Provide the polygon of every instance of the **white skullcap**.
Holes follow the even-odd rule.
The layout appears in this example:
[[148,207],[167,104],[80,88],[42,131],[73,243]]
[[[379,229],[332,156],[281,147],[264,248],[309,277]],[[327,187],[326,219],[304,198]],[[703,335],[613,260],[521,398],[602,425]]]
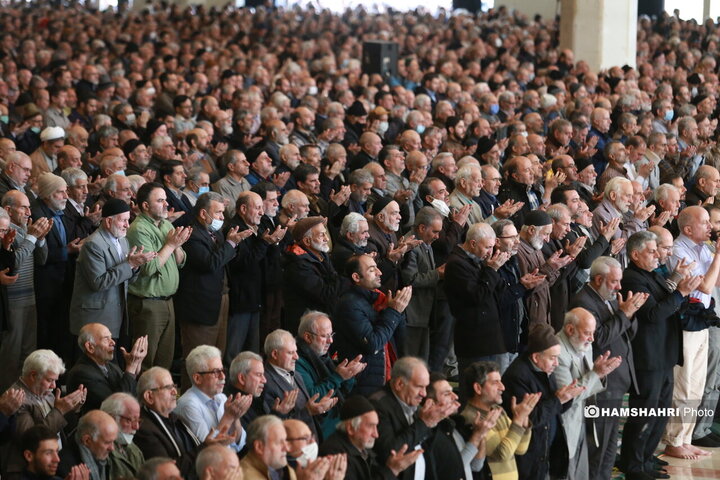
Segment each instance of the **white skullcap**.
[[65,139],[65,132],[63,128],[55,126],[56,127],[48,127],[43,130],[40,135],[41,141],[51,141],[59,139]]

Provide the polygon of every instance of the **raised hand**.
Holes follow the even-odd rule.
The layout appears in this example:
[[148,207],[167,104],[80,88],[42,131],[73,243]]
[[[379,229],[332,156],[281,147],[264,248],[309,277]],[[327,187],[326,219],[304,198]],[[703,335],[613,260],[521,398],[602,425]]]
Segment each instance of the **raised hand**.
[[546,261],[546,262],[553,270],[557,270],[564,267],[574,259],[568,255],[560,257],[563,253],[563,249],[559,249],[552,254]]
[[2,245],[5,250],[10,251],[11,247],[16,236],[16,230],[10,228],[4,235],[2,238]]
[[298,464],[296,468],[296,475],[298,480],[323,480],[330,467],[330,459],[326,457],[319,457],[314,461],[310,462],[304,467]]
[[325,480],[344,480],[347,470],[347,456],[346,452],[341,454],[331,455],[324,457],[329,459],[329,468],[325,477]]
[[449,416],[457,407],[452,403],[445,405],[438,404],[438,403],[431,399],[427,399],[419,411],[418,416],[429,428],[433,428],[441,421]]
[[124,358],[126,367],[125,369],[129,374],[137,375],[140,373],[142,362],[146,356],[148,351],[148,337],[147,335],[141,336],[136,339],[130,352],[127,352],[124,347],[120,347],[120,350]]
[[649,297],[649,294],[642,292],[635,293],[631,292],[628,292],[626,300],[623,300],[622,294],[617,293],[618,308],[625,314],[627,318],[630,318],[642,307]]
[[608,350],[597,358],[594,363],[593,369],[598,376],[602,377],[606,376],[620,366],[622,360],[620,356],[610,357],[610,351]]
[[249,409],[253,399],[252,395],[243,395],[239,393],[237,394],[228,396],[224,408],[225,413],[234,418],[241,418]]
[[269,230],[264,233],[262,237],[264,241],[271,245],[276,244],[285,237],[288,228],[278,225],[275,230],[271,233],[269,233]]
[[621,237],[611,241],[611,246],[610,250],[612,255],[615,255],[622,251],[626,245],[627,239]]
[[397,291],[393,298],[392,292],[388,292],[387,297],[387,304],[388,308],[392,308],[400,313],[404,311],[408,304],[412,296],[412,286],[407,286]]
[[[686,259],[684,257],[680,259],[680,262],[675,266],[674,272],[679,274],[684,277],[689,276],[696,266],[698,264],[694,260],[690,263],[686,263]],[[716,249],[716,252],[720,251]]]
[[67,249],[69,254],[78,254],[84,243],[85,239],[76,238],[67,244]]
[[465,226],[467,222],[470,211],[471,204],[467,204],[462,207],[458,210],[455,210],[450,216],[453,221],[461,226]]
[[19,275],[17,274],[13,275],[9,275],[10,268],[6,268],[1,271],[0,272],[0,285],[2,285],[6,286],[14,284],[17,280]]
[[168,232],[166,237],[165,244],[171,247],[175,250],[187,242],[190,237],[192,233],[192,227],[176,227]]
[[386,465],[392,472],[396,476],[416,462],[420,455],[424,454],[424,450],[419,449],[408,452],[408,448],[407,444],[405,444],[396,452],[395,450],[391,450],[390,455],[386,461]]
[[298,394],[298,389],[283,392],[283,396],[282,401],[280,398],[276,398],[272,410],[280,413],[284,415],[290,412],[295,406]]
[[46,217],[41,217],[34,222],[30,219],[28,219],[27,228],[27,234],[34,236],[38,240],[42,240],[50,231],[53,224],[52,220]]
[[656,208],[655,205],[650,205],[642,208],[638,208],[635,212],[635,217],[638,221],[643,222],[647,220],[654,212]]
[[601,221],[602,226],[599,230],[600,235],[606,238],[607,241],[610,242],[616,233],[620,225],[621,217],[615,217],[610,220],[606,223]]
[[255,233],[252,229],[247,229],[240,231],[238,227],[232,227],[226,235],[226,240],[238,244]]
[[686,276],[678,283],[677,290],[679,292],[684,296],[688,296],[692,291],[696,290],[703,280],[703,276],[701,275],[699,276]]
[[345,204],[349,198],[351,193],[350,186],[346,185],[342,186],[338,192],[332,191],[329,196],[330,200],[338,206]]
[[362,355],[359,355],[349,362],[346,358],[337,365],[335,370],[338,375],[345,380],[352,378],[365,369],[367,363],[362,362]]
[[311,415],[315,415],[324,414],[332,408],[337,404],[338,399],[337,397],[333,397],[334,393],[334,389],[330,389],[323,398],[319,398],[319,393],[317,393],[310,398],[307,403],[307,408]]
[[[99,204],[95,204],[94,208],[92,210],[88,207],[85,207],[84,212],[84,216],[90,220],[94,224],[92,225],[96,225],[101,221],[102,215],[101,208]],[[148,170],[148,172],[152,172],[155,173],[155,170]],[[147,181],[150,182],[155,179]]]
[[64,478],[67,480],[90,480],[90,472],[88,467],[83,463],[72,467],[69,474]]
[[519,279],[521,283],[526,289],[531,290],[541,284],[545,279],[546,275],[538,273],[538,269],[537,269],[524,275]]
[[397,248],[394,248],[394,244],[391,242],[388,247],[387,258],[393,262],[398,262],[408,250],[408,246],[406,244],[400,243]]
[[64,415],[72,411],[79,409],[86,400],[87,394],[87,389],[80,384],[77,390],[63,397],[60,396],[61,392],[59,388],[56,388],[54,393],[55,395],[54,407],[60,411]]
[[579,236],[571,245],[569,241],[570,240],[566,240],[564,247],[568,255],[572,257],[576,257],[582,250],[588,238],[584,236]]
[[516,202],[510,199],[508,199],[501,205],[496,208],[493,213],[497,218],[502,219],[511,217],[524,206],[524,202],[520,201]]
[[657,215],[651,215],[649,221],[651,226],[663,226],[670,220],[671,216],[670,211],[664,211]]
[[25,390],[10,388],[0,396],[0,413],[1,413],[8,417],[14,414],[20,407],[23,403],[25,398]]
[[555,393],[556,396],[560,401],[563,404],[573,399],[582,393],[587,387],[577,385],[577,378],[573,382],[557,390]]
[[172,223],[185,214],[185,212],[181,210],[176,212],[174,208],[170,208],[169,210],[168,208],[168,220]]
[[147,263],[153,259],[157,256],[157,252],[144,252],[144,246],[140,246],[140,248],[134,247],[131,250],[128,255],[128,262],[133,269],[137,268]]
[[511,407],[513,422],[520,426],[525,427],[529,426],[529,416],[539,401],[542,395],[541,391],[536,393],[525,394],[522,401],[519,404],[514,396],[511,399]]
[[511,256],[511,252],[503,252],[499,250],[495,250],[493,254],[484,262],[487,266],[497,271],[501,267],[509,260]]
[[218,429],[211,428],[203,443],[207,446],[218,444],[221,445],[228,446],[236,441],[236,436],[228,434],[229,426],[225,426]]
[[273,183],[279,188],[283,188],[287,182],[290,176],[290,172],[286,172],[281,173],[277,174],[272,175],[272,183]]

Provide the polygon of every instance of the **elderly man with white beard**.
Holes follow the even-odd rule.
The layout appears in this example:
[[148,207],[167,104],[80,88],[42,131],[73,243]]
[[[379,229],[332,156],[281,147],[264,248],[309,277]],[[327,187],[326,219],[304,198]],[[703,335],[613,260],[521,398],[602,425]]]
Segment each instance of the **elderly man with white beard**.
[[328,254],[329,250],[329,237],[325,224],[326,218],[314,216],[299,220],[292,230],[292,235],[295,241],[285,252],[285,267],[283,279],[283,287],[285,306],[283,313],[283,327],[290,331],[296,332],[299,325],[299,319],[307,309],[330,312],[334,311],[336,302],[347,284],[343,281],[335,270]]
[[336,271],[342,274],[346,263],[349,258],[354,255],[360,255],[368,252],[367,248],[369,235],[369,227],[367,219],[359,213],[351,212],[344,218],[340,228],[340,235],[332,250],[331,259]]
[[525,303],[530,325],[537,323],[551,324],[550,305],[550,288],[560,277],[560,270],[572,261],[573,257],[564,254],[562,248],[556,251],[546,259],[541,251],[545,243],[549,241],[552,230],[552,218],[546,213],[536,209],[526,215],[519,234],[520,242],[517,253],[521,275],[535,272],[546,276],[547,281],[537,285],[525,299]]
[[85,241],[77,261],[72,299],[70,308],[71,316],[70,329],[73,334],[78,335],[82,326],[100,320],[110,331],[113,339],[120,339],[121,325],[128,329],[127,292],[127,285],[136,279],[139,273],[139,268],[157,256],[157,252],[145,252],[143,247],[130,249],[126,236],[129,225],[130,207],[121,199],[110,199],[103,205],[101,227]]
[[586,400],[603,390],[605,385],[605,377],[619,366],[623,360],[619,356],[611,357],[609,350],[601,354],[593,363],[592,358],[592,345],[597,322],[591,312],[581,308],[574,308],[566,313],[563,328],[557,335],[561,348],[558,366],[553,373],[557,385],[567,385],[577,381],[576,385],[585,388],[574,400],[569,408],[562,413],[565,436],[568,446],[569,459],[568,480],[589,479],[588,450],[585,435],[584,408]]
[[[616,232],[612,239],[622,238],[627,239],[634,233],[643,230],[647,227],[646,222],[655,210],[655,206],[637,208],[634,214],[627,215],[632,204],[634,192],[632,182],[625,177],[614,177],[608,181],[605,187],[603,200],[593,212],[593,235],[596,239],[604,226],[615,218],[622,218],[620,228]],[[618,259],[624,268],[627,264],[625,248],[618,255]]]
[[368,252],[376,252],[375,259],[378,267],[382,273],[382,282],[381,291],[395,291],[399,284],[399,264],[405,254],[420,244],[421,240],[415,240],[414,236],[404,237],[398,240],[397,233],[400,227],[401,219],[400,207],[398,203],[389,197],[382,197],[375,202],[372,208],[373,220],[369,222]]

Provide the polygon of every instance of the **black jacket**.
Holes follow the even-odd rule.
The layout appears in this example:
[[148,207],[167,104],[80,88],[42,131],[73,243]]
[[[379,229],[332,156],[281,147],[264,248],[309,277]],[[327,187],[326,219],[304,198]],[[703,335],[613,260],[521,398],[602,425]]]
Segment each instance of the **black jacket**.
[[356,378],[354,393],[369,395],[384,385],[385,381],[385,358],[384,345],[389,342],[398,326],[404,319],[404,315],[391,308],[385,308],[378,312],[374,306],[380,294],[357,286],[352,286],[339,300],[333,321],[336,334],[331,350],[340,359],[352,359],[361,354],[367,366]]
[[378,463],[376,455],[372,449],[366,452],[367,459],[362,454],[350,441],[345,433],[337,431],[320,445],[319,455],[324,456],[343,453],[347,453],[347,468],[345,476],[345,480],[390,480],[396,478],[389,469],[385,465]]
[[469,358],[503,353],[507,351],[505,345],[498,306],[504,289],[504,283],[496,271],[483,265],[481,266],[468,256],[467,252],[457,245],[449,256],[446,266],[444,282],[444,286],[451,312],[456,321],[455,332],[455,351],[457,356]]
[[536,370],[527,354],[521,354],[508,368],[502,377],[502,381],[506,388],[503,394],[503,406],[508,415],[512,415],[511,398],[522,399],[528,393],[542,392],[540,400],[530,415],[532,426],[532,437],[526,453],[520,456],[516,456],[519,478],[525,480],[544,480],[549,472],[552,476],[562,478],[567,474],[568,464],[568,456],[567,445],[562,424],[562,412],[571,406],[571,400],[563,405],[555,395],[557,388],[554,378],[542,371]]
[[[263,298],[263,283],[257,280],[262,279],[265,260],[269,245],[259,233],[250,236],[238,244],[235,257],[231,260],[227,267],[229,286],[230,313],[244,313],[259,312],[262,306]],[[223,233],[227,234],[228,230],[234,227],[238,227],[240,231],[248,229],[247,224],[236,214],[225,226]]]
[[173,298],[177,321],[205,325],[215,325],[218,319],[225,275],[225,267],[235,257],[236,251],[225,239],[221,232],[216,232],[214,240],[205,226],[194,220],[191,224],[193,231],[189,239],[183,246],[186,253],[186,264],[180,272],[179,288]]
[[81,385],[87,388],[87,399],[81,411],[82,415],[93,409],[99,409],[102,402],[113,393],[125,392],[134,396],[136,392],[136,380],[134,376],[121,370],[115,363],[111,362],[107,364],[108,373],[107,377],[96,363],[85,354],[81,354],[74,366],[68,372],[66,381],[68,391],[73,392]]
[[632,343],[635,367],[639,370],[656,370],[671,369],[676,365],[683,365],[682,343],[683,339],[680,319],[677,314],[683,301],[683,297],[678,291],[670,292],[663,277],[655,272],[651,272],[641,269],[631,262],[624,272],[622,282],[622,293],[625,297],[629,291],[636,293],[641,292],[650,293],[646,303],[634,314],[638,324],[637,332]]
[[173,223],[174,227],[183,226],[187,226],[194,221],[192,213],[193,211],[193,207],[184,195],[181,195],[179,199],[169,188],[165,187],[164,189],[166,194],[168,205],[168,210],[173,208],[175,212],[185,212],[185,214],[176,219]]
[[306,310],[317,310],[325,312],[333,312],[337,301],[348,281],[338,276],[327,253],[323,253],[321,258],[316,256],[297,244],[293,244],[286,249],[284,259],[284,279],[283,287],[285,307],[283,319],[284,328],[291,332],[296,333],[300,318]]
[[522,275],[520,271],[517,256],[512,256],[497,272],[501,278],[505,285],[502,295],[500,296],[499,311],[505,345],[508,352],[516,353],[519,352],[520,346],[525,344],[526,331],[528,323],[527,314],[524,305],[524,300],[527,290],[519,280]]
[[[527,185],[519,183],[512,179],[510,179],[502,183],[496,200],[501,204],[510,199],[516,202],[524,202],[523,207],[516,212],[513,216],[509,218],[514,224],[519,231],[524,223],[524,217],[532,210],[527,191]],[[542,203],[542,195],[538,192],[533,190],[537,198],[539,203]]]
[[344,275],[345,266],[347,262],[352,256],[367,253],[367,247],[359,247],[351,243],[345,238],[339,238],[334,244],[331,254],[331,260],[335,269],[340,275]]
[[[413,423],[409,425],[399,402],[387,384],[370,397],[376,409],[379,419],[378,432],[379,436],[376,440],[374,449],[378,456],[379,461],[384,463],[391,454],[391,450],[398,451],[406,444],[409,451],[413,450],[431,436],[431,429],[417,417]],[[415,465],[413,464],[398,475],[401,480],[414,480]]]

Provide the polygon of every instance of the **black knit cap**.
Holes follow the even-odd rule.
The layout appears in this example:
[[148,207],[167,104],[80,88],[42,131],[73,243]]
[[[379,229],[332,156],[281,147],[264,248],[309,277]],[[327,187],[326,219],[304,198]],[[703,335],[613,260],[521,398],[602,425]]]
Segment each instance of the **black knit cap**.
[[125,156],[128,157],[138,146],[142,144],[138,139],[133,138],[128,140],[123,144],[122,149]]
[[375,215],[381,212],[390,202],[394,201],[394,199],[390,197],[386,196],[383,196],[378,199],[372,206],[371,210],[373,215]]
[[593,164],[592,158],[579,158],[575,160],[575,164],[577,169],[577,172],[582,172],[584,169]]
[[356,395],[346,399],[344,402],[340,411],[340,420],[342,421],[352,419],[372,411],[376,411],[371,402],[365,397],[360,395]]
[[109,217],[126,212],[130,212],[130,208],[128,204],[122,200],[114,198],[110,198],[103,206],[102,211],[102,217],[105,218]]
[[552,327],[548,324],[543,323],[539,323],[532,326],[530,329],[528,340],[527,353],[530,354],[544,351],[554,346],[559,344],[559,342]]
[[362,102],[358,101],[355,101],[350,107],[347,111],[347,115],[356,116],[366,116],[368,113],[364,106]]
[[485,154],[491,150],[496,144],[495,140],[488,136],[483,136],[485,137],[480,137],[478,141],[477,146],[476,154],[481,155]]

